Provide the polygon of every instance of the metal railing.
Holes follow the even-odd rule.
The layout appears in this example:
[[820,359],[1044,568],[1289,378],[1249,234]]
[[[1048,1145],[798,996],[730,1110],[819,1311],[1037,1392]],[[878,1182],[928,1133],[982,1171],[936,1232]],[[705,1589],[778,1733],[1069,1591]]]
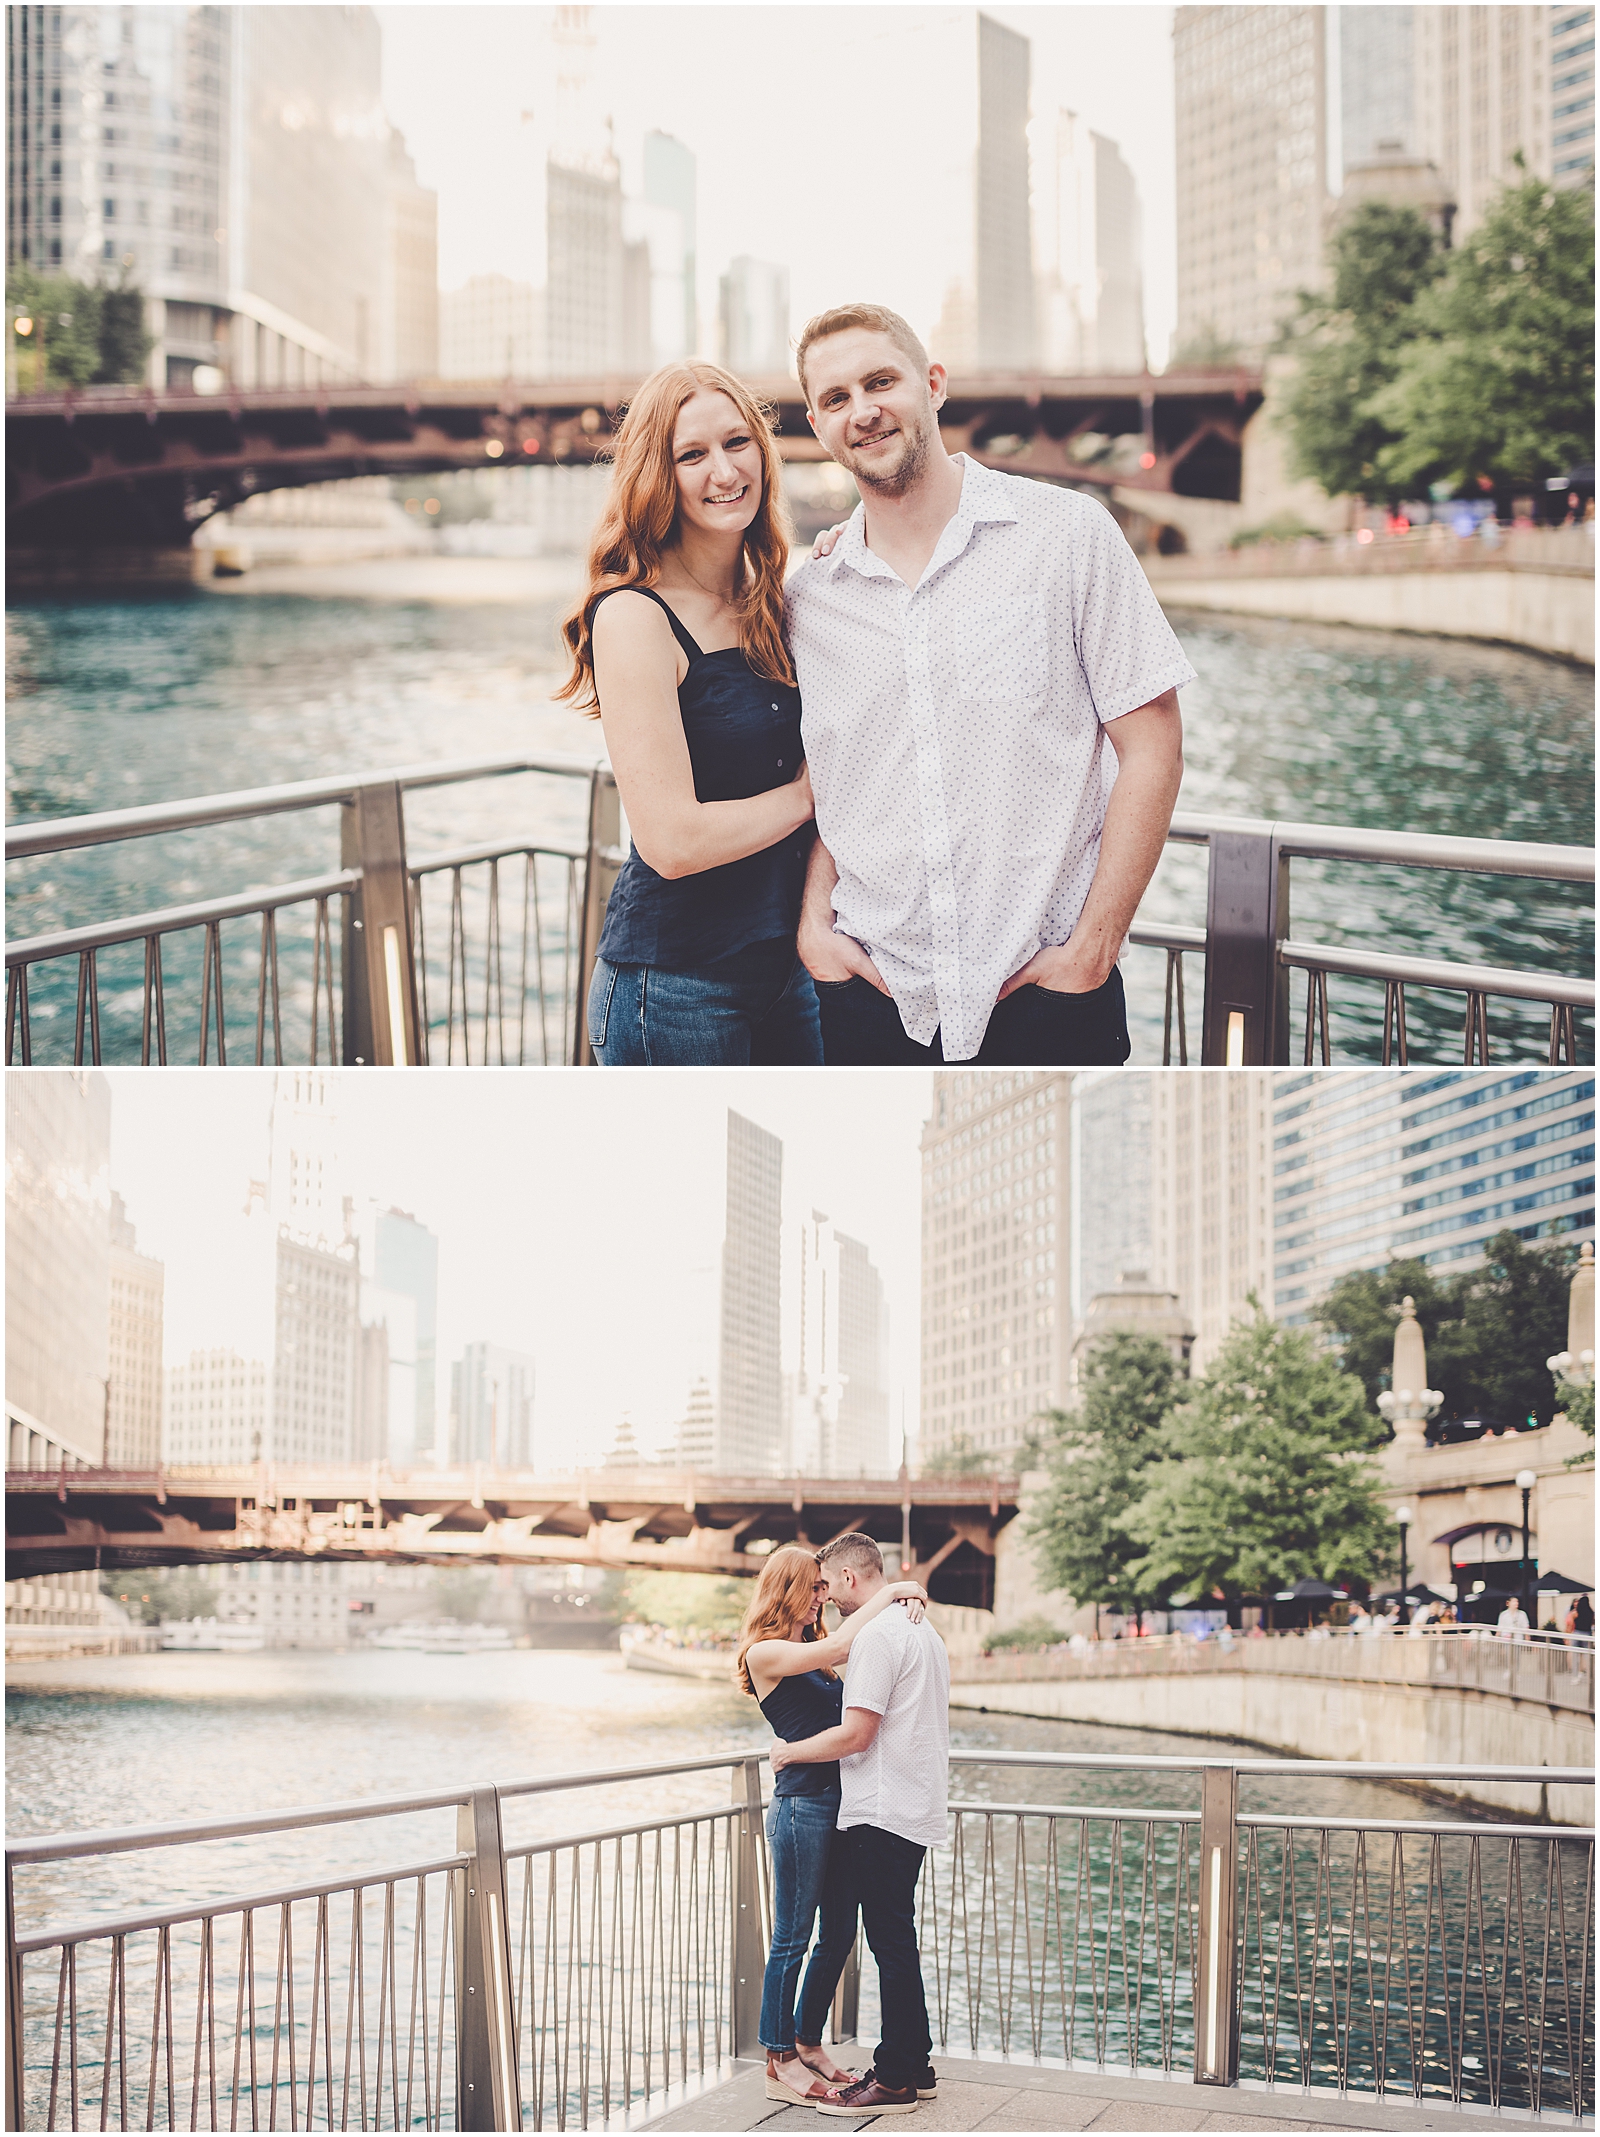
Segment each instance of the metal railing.
[[[619,796],[605,765],[572,758],[487,758],[331,779],[7,828],[7,861],[336,805],[341,809],[341,869],[331,874],[16,941],[7,946],[7,1065],[34,1062],[33,999],[41,972],[71,974],[70,1061],[98,1064],[105,1059],[104,959],[121,950],[137,958],[113,989],[124,1018],[136,1000],[138,1060],[165,1065],[178,1057],[226,1063],[242,996],[249,1061],[369,1063],[587,1061],[584,1004],[606,902],[622,859]],[[1292,973],[1305,972],[1302,1061],[1331,1063],[1329,979],[1338,976],[1382,985],[1382,1062],[1410,1063],[1412,993],[1443,991],[1463,998],[1461,1059],[1489,1061],[1491,1000],[1548,1006],[1547,1062],[1577,1061],[1577,1014],[1594,1010],[1594,979],[1302,941],[1289,935],[1290,870],[1295,858],[1489,874],[1559,883],[1594,883],[1593,849],[1178,813],[1169,840],[1209,849],[1205,927],[1136,919],[1130,941],[1164,953],[1163,1065],[1190,1061],[1185,960],[1204,959],[1200,1060],[1209,1066],[1290,1063]],[[585,841],[499,839],[413,859],[407,855],[403,797],[418,790],[527,772],[588,785]],[[175,1021],[168,996],[177,959],[190,998]],[[280,949],[298,959],[285,985]]]
[[1180,1633],[1101,1641],[1077,1651],[1059,1648],[1040,1653],[999,1653],[952,1662],[952,1681],[970,1684],[1076,1680],[1244,1672],[1475,1690],[1594,1713],[1594,1646],[1591,1638],[1550,1635],[1501,1639],[1489,1628],[1469,1626],[1376,1636],[1336,1633],[1322,1637],[1296,1633],[1200,1640]]
[[[177,1825],[7,1843],[9,2128],[612,2128],[727,2076],[733,2058],[757,2055],[761,1980],[772,1920],[757,1754],[718,1757]],[[927,1853],[919,1901],[919,1934],[938,2050],[1191,2075],[1199,2085],[1283,2084],[1578,2115],[1593,2101],[1593,1829],[1551,1824],[1248,1809],[1240,1795],[1260,1780],[1593,1785],[1590,1769],[1433,1767],[961,1750],[950,1759],[958,1785],[949,1844]],[[18,1876],[108,1855],[446,1810],[455,1813],[454,1845],[422,1861],[66,1925],[18,1926]],[[720,1771],[732,1775],[731,1800],[508,1845],[502,1815],[516,1799]],[[1028,1790],[1091,1790],[1105,1774],[1136,1776],[1152,1796],[1185,1788],[1192,1802],[1028,1800]],[[835,2037],[856,2033],[865,1985],[852,1958],[835,2000]],[[959,1782],[976,1770],[1025,1800],[959,1797]]]

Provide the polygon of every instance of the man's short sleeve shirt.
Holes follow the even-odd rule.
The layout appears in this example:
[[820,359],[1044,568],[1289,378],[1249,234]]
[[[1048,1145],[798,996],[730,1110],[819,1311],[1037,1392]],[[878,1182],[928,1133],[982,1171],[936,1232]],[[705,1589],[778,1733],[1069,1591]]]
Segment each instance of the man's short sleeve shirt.
[[875,1740],[865,1751],[841,1758],[840,1830],[864,1824],[889,1831],[925,1847],[943,1845],[947,1830],[949,1731],[949,1664],[942,1640],[927,1621],[915,1626],[901,1607],[892,1605],[860,1633],[850,1649],[845,1667],[844,1708],[861,1707],[883,1716]]
[[789,582],[789,618],[819,833],[840,871],[834,902],[838,927],[867,947],[892,992],[908,1036],[927,1045],[939,1029],[947,1061],[976,1055],[1001,984],[1039,949],[1069,939],[1092,882],[1116,762],[1107,723],[1196,678],[1113,516],[1091,498],[964,461],[961,501],[915,590],[866,547],[860,507],[829,558],[808,560]]

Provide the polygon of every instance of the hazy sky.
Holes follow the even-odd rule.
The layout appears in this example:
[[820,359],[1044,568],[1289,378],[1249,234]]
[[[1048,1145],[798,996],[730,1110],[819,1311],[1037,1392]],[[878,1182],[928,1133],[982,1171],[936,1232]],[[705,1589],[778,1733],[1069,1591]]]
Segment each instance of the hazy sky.
[[[921,1133],[932,1085],[924,1072],[700,1071],[683,1072],[433,1071],[404,1074],[345,1072],[335,1083],[350,1191],[408,1210],[440,1236],[440,1404],[448,1409],[448,1366],[466,1341],[484,1338],[532,1353],[538,1362],[536,1436],[575,1462],[603,1455],[626,1407],[648,1453],[680,1415],[690,1373],[708,1365],[723,1222],[722,1169],[729,1106],[783,1138],[786,1212],[791,1222],[815,1206],[868,1246],[884,1278],[891,1312],[893,1418],[917,1422]],[[237,1245],[248,1180],[264,1176],[271,1073],[185,1071],[113,1077],[112,1184],[124,1197],[142,1250],[165,1262],[167,1361],[222,1340],[236,1323]]]
[[[829,303],[871,294],[910,304],[900,291],[942,286],[947,277],[939,227],[918,217],[916,157],[894,166],[894,143],[915,138],[939,92],[927,75],[919,29],[955,11],[916,5],[594,6],[596,99],[613,120],[626,190],[638,190],[642,134],[656,127],[681,139],[697,156],[699,299],[703,322],[714,319],[718,275],[741,252],[790,266],[792,328]],[[416,159],[421,180],[439,191],[440,281],[447,289],[482,271],[526,275],[534,252],[517,145],[549,115],[553,97],[549,7],[415,4],[382,6],[385,103]],[[1137,179],[1143,207],[1147,330],[1152,362],[1163,361],[1175,308],[1173,101],[1169,6],[997,6],[985,10],[1030,39],[1034,113],[1069,108],[1119,144]],[[889,228],[898,260],[882,243]]]

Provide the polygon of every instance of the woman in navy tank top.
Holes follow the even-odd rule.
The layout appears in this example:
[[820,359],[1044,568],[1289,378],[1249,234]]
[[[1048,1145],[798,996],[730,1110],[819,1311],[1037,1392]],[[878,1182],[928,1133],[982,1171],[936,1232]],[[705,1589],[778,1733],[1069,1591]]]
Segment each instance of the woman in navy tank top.
[[[769,2099],[813,2104],[850,2079],[821,2046],[824,2023],[856,1933],[856,1906],[843,1870],[846,1854],[833,1846],[841,1795],[838,1764],[794,1764],[778,1773],[766,1827],[773,1869],[773,1929],[761,2000],[760,2039],[767,2052],[766,2093]],[[766,1559],[739,1635],[736,1682],[757,1701],[777,1736],[793,1743],[841,1723],[843,1686],[836,1673],[858,1631],[882,1610],[900,1603],[920,1619],[927,1593],[915,1580],[891,1584],[828,1635],[819,1624],[826,1588],[813,1553],[785,1545]],[[796,1991],[815,1920],[819,1927],[796,2013]]]
[[769,420],[739,381],[716,365],[692,361],[666,365],[641,386],[617,433],[609,495],[591,546],[588,589],[563,626],[573,670],[561,694],[600,718],[633,843],[609,897],[587,1009],[590,1044],[603,1065],[815,1065],[823,1059],[814,985],[794,952],[801,895],[813,834],[811,789],[800,746],[800,700],[784,635],[783,582],[792,537]]

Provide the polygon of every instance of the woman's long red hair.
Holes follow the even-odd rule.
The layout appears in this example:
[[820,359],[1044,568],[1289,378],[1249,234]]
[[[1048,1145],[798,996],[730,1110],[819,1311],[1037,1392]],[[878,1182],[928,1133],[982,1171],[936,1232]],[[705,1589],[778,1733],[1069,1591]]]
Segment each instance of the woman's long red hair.
[[598,717],[590,625],[596,596],[611,587],[652,587],[659,578],[663,557],[678,541],[678,491],[672,448],[677,419],[684,404],[701,390],[725,393],[762,451],[763,485],[760,506],[743,539],[747,578],[739,615],[741,645],[754,672],[769,681],[792,685],[794,672],[784,637],[784,581],[794,530],[783,497],[772,416],[731,373],[709,362],[686,360],[662,366],[643,383],[625,413],[614,442],[609,493],[591,541],[586,590],[561,626],[573,669],[557,697],[576,700],[579,710]]
[[[818,1627],[808,1622],[818,1570],[814,1554],[797,1546],[785,1546],[770,1554],[757,1580],[756,1591],[746,1611],[738,1638],[735,1678],[741,1689],[755,1697],[755,1689],[745,1658],[750,1646],[767,1639],[814,1641],[821,1637]],[[837,1673],[824,1666],[824,1674],[831,1677]]]

